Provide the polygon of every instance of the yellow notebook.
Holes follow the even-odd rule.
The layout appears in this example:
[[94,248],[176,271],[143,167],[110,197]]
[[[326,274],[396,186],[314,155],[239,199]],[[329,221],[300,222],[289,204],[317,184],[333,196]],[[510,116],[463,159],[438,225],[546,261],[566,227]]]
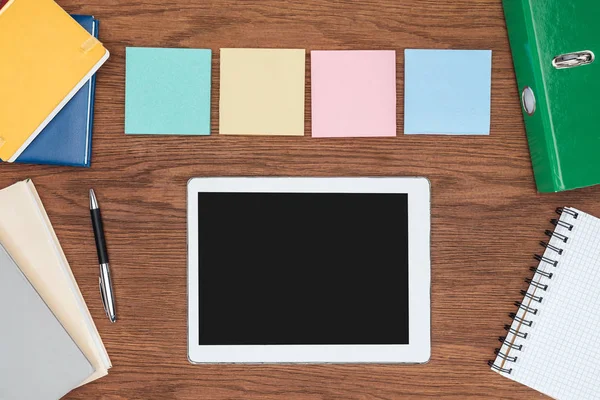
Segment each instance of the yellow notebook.
[[13,162],[62,108],[90,78],[108,58],[109,54],[99,41],[93,37],[52,0],[10,0],[0,11],[0,160]]

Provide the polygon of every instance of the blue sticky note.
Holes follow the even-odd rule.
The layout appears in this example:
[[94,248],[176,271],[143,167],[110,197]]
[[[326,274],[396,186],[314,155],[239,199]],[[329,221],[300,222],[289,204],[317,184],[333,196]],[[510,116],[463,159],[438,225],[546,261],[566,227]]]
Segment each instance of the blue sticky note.
[[211,93],[211,50],[202,49],[139,48],[127,47],[126,54],[125,134],[159,134],[210,135]]
[[405,50],[405,134],[449,134],[490,135],[491,98],[491,68],[492,54],[491,50]]

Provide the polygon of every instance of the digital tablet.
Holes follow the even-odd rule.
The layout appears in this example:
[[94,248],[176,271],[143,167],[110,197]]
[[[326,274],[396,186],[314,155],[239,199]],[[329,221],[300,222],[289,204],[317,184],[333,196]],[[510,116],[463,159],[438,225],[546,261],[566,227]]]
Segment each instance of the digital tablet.
[[188,357],[191,363],[424,363],[430,358],[430,184],[425,178],[195,178],[188,182]]

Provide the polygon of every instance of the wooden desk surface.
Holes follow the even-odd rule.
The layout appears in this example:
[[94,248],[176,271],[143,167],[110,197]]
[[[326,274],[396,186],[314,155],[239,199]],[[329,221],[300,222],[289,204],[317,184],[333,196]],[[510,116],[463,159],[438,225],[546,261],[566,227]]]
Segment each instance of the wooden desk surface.
[[[590,188],[569,193],[542,195],[536,194],[500,0],[413,1],[409,0],[316,1],[175,0],[171,1],[58,0],[71,13],[93,14],[102,21],[100,37],[111,52],[111,58],[98,74],[92,169],[82,169],[0,164],[0,188],[29,177],[34,180],[113,362],[109,376],[72,392],[67,399],[316,399],[480,398],[521,399],[540,395],[492,372],[486,365],[495,347],[527,277],[544,230],[558,205],[572,205],[600,215],[599,188]],[[186,181],[193,176],[427,176],[432,182],[432,359],[426,366],[191,366],[186,359]],[[315,49],[397,49],[398,138],[324,140],[277,137],[218,137],[219,51],[220,47],[285,47]],[[213,137],[124,136],[125,46],[190,47],[213,49]],[[493,49],[492,136],[480,137],[403,136],[404,48]],[[97,262],[88,209],[88,188],[94,187],[101,203],[112,264],[120,321],[111,326],[105,318],[98,290]],[[306,90],[306,132],[310,132],[310,90]]]

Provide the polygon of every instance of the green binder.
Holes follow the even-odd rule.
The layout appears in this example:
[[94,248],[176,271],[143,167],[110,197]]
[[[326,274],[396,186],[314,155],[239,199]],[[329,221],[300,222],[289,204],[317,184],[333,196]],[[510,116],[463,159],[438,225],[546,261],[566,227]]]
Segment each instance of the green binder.
[[600,60],[595,60],[595,54],[600,55],[600,2],[596,0],[503,0],[505,16],[517,79],[536,182],[539,192],[556,192],[600,184]]

